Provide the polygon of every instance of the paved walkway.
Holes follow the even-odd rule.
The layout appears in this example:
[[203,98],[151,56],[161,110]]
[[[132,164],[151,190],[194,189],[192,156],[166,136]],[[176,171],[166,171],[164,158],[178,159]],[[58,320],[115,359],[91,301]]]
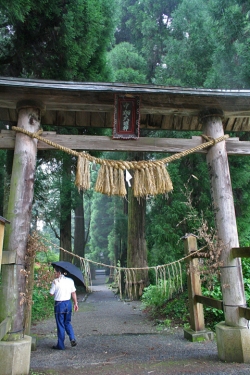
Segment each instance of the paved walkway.
[[78,344],[72,349],[69,342],[66,338],[66,351],[57,351],[50,349],[56,342],[56,328],[54,318],[45,321],[32,326],[32,334],[37,337],[37,350],[31,353],[31,375],[74,375],[78,374],[93,375],[142,375],[203,374],[226,375],[235,374],[250,375],[250,365],[224,363],[218,360],[216,343],[211,341],[199,343],[191,343],[184,339],[182,329],[176,328],[161,330],[142,312],[140,302],[122,302],[105,284],[105,275],[98,275],[93,283],[93,292],[86,298],[82,295],[78,295],[79,305],[79,311],[73,315],[72,321]]

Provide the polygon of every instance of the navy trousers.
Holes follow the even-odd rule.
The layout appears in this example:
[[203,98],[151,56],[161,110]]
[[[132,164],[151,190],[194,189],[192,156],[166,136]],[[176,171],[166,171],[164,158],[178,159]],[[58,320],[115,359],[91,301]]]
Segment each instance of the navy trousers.
[[65,338],[65,330],[69,337],[70,341],[75,339],[73,328],[71,324],[72,304],[70,300],[66,301],[55,301],[54,311],[55,315],[56,322],[57,328],[57,332],[58,340],[57,345],[58,349],[64,350],[65,348],[64,342]]

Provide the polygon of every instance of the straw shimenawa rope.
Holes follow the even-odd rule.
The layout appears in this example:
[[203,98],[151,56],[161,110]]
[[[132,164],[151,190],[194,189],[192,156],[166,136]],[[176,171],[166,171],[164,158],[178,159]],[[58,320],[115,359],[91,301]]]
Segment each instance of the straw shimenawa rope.
[[207,245],[173,262],[157,266],[139,267],[128,268],[110,265],[88,259],[73,253],[55,244],[46,237],[41,238],[50,245],[69,255],[73,258],[80,260],[81,269],[84,274],[84,280],[87,290],[90,290],[92,285],[91,276],[91,269],[90,264],[108,269],[113,270],[119,288],[121,300],[122,298],[122,290],[121,285],[123,276],[125,280],[125,291],[129,298],[133,298],[133,292],[135,290],[138,283],[137,272],[152,270],[155,272],[156,286],[163,292],[166,299],[170,299],[174,293],[183,291],[182,278],[182,263],[193,257],[206,249]]
[[170,156],[159,160],[143,161],[122,161],[96,158],[85,152],[80,153],[55,143],[40,136],[43,130],[33,133],[21,128],[12,126],[12,129],[18,132],[21,132],[33,138],[35,138],[55,148],[72,155],[78,157],[77,168],[75,183],[79,190],[86,190],[90,188],[90,162],[101,165],[101,167],[98,173],[95,190],[103,194],[125,197],[127,193],[125,183],[124,174],[125,170],[134,170],[134,175],[133,192],[135,197],[139,198],[151,195],[164,194],[173,190],[171,179],[166,168],[166,164],[198,151],[205,149],[229,138],[229,135],[222,136],[216,139],[212,139],[204,135],[203,138],[207,141],[193,148]]

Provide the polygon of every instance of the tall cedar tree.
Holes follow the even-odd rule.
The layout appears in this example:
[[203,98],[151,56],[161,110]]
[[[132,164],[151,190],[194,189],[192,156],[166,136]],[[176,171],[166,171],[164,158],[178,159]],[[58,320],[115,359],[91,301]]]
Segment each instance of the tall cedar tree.
[[14,9],[22,8],[21,1],[6,7],[5,2],[0,1],[1,26],[1,37],[0,74],[7,76],[65,80],[77,80],[82,81],[91,80],[100,81],[109,79],[105,61],[105,55],[113,34],[113,24],[114,0],[77,0],[73,1],[51,0],[36,1],[30,0],[23,13],[19,13]]
[[169,33],[168,24],[170,20],[170,15],[180,2],[180,0],[157,0],[146,0],[142,1],[134,0],[119,0],[120,10],[120,22],[115,35],[117,44],[123,42],[128,42],[134,45],[139,55],[143,57],[147,64],[147,79],[148,83],[153,82],[155,71],[156,68],[161,61],[164,49],[164,45]]

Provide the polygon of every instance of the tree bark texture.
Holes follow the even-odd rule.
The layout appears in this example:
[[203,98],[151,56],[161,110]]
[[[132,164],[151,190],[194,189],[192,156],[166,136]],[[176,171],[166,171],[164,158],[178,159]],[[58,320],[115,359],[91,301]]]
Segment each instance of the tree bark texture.
[[[83,191],[79,191],[79,200],[77,206],[74,211],[75,213],[75,218],[74,239],[74,253],[80,257],[84,257],[85,239],[85,223],[84,216],[83,195]],[[80,262],[79,258],[75,257],[74,260],[74,264],[78,266],[79,267],[80,266]]]
[[[226,149],[225,140],[209,148],[207,155],[207,163],[210,176],[214,214],[219,238],[222,242],[222,247],[221,260],[223,264],[221,268],[221,284],[223,299],[225,318],[226,324],[230,326],[246,326],[246,320],[240,317],[238,306],[246,306],[243,281],[241,262],[239,258],[233,258],[231,248],[239,246],[238,236],[233,195],[229,167]],[[203,128],[206,135],[213,138],[217,138],[224,135],[222,121],[218,115],[205,117],[203,121]]]
[[[9,198],[7,217],[11,224],[6,227],[5,238],[6,250],[16,253],[16,264],[3,265],[2,274],[2,282],[0,294],[0,321],[9,315],[12,319],[11,332],[8,339],[19,339],[23,332],[26,285],[26,278],[22,270],[25,270],[26,260],[26,249],[30,229],[31,213],[34,190],[34,179],[36,163],[37,147],[37,140],[21,133],[17,133],[16,138]],[[38,131],[40,124],[40,110],[37,108],[26,107],[19,110],[18,121],[18,126],[34,133]]]
[[[63,166],[62,181],[60,189],[60,202],[61,206],[60,211],[60,247],[70,252],[72,251],[71,236],[71,157],[65,153],[62,158]],[[60,260],[67,261],[72,261],[72,256],[62,250],[60,252]]]
[[[146,205],[146,199],[142,198],[139,200],[133,196],[132,188],[129,188],[128,197],[128,223],[127,264],[127,268],[140,268],[148,266],[147,261],[147,252],[145,236],[145,227]],[[138,299],[142,293],[143,289],[148,283],[148,270],[141,270],[136,272],[136,278],[137,282],[136,291],[133,296],[134,299]]]

